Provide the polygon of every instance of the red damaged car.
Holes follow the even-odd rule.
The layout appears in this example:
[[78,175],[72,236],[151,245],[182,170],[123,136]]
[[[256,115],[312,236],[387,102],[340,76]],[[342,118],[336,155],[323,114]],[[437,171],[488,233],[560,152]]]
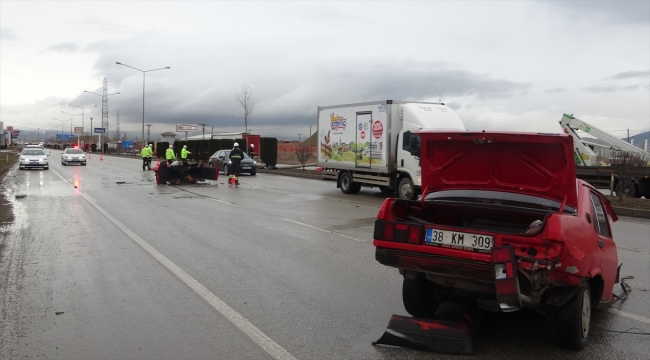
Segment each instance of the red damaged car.
[[375,259],[384,265],[397,268],[404,277],[402,291],[404,307],[414,317],[432,317],[440,303],[447,300],[474,300],[482,309],[505,312],[531,307],[555,318],[558,336],[562,344],[573,349],[583,349],[588,339],[592,309],[606,306],[613,302],[612,288],[617,281],[620,269],[610,221],[618,220],[608,200],[590,184],[576,179],[572,140],[569,136],[519,133],[419,132],[420,148],[410,151],[420,157],[422,173],[422,195],[418,202],[391,198],[385,200],[379,211],[374,230]]

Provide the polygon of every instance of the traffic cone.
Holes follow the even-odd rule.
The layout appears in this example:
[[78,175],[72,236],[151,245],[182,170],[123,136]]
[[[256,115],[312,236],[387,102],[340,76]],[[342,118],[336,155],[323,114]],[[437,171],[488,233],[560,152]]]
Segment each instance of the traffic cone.
[[91,159],[91,155],[89,153],[88,155],[88,159]]
[[98,160],[103,161],[103,157],[104,156],[100,155],[100,159]]

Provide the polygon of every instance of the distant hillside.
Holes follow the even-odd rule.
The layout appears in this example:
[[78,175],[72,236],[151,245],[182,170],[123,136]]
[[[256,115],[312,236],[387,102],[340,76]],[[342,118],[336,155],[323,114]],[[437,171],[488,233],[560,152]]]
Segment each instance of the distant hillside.
[[300,144],[302,146],[316,146],[317,144],[318,135],[318,131],[317,131],[313,134],[307,139]]

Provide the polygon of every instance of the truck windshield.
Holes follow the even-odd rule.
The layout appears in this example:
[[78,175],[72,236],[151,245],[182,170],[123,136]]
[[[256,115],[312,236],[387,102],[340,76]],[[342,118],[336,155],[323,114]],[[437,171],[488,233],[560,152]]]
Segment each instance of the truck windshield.
[[[425,202],[457,202],[514,207],[535,209],[553,211],[559,211],[561,203],[557,201],[529,195],[511,193],[494,191],[474,190],[450,190],[446,191],[441,191],[427,194],[425,198]],[[572,207],[564,206],[564,213],[576,214],[576,210]]]

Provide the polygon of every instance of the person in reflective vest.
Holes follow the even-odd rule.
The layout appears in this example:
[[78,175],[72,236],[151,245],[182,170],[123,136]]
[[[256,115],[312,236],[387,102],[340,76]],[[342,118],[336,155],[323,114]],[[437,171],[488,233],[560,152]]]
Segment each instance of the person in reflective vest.
[[166,159],[169,166],[170,164],[176,160],[176,157],[174,153],[173,146],[171,143],[166,151]]
[[142,169],[145,171],[147,167],[150,171],[151,169],[151,158],[153,154],[150,145],[149,146],[145,146],[141,151],[141,155],[143,159]]
[[230,151],[229,157],[231,162],[231,167],[232,169],[230,173],[229,180],[229,184],[233,184],[239,185],[238,179],[240,172],[240,165],[241,161],[245,156],[243,151],[239,149],[239,144],[235,142],[234,145],[234,149]]
[[189,166],[187,162],[187,157],[189,154],[193,154],[191,152],[187,150],[187,145],[183,145],[183,147],[181,153],[181,158],[184,166]]

